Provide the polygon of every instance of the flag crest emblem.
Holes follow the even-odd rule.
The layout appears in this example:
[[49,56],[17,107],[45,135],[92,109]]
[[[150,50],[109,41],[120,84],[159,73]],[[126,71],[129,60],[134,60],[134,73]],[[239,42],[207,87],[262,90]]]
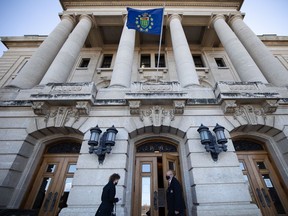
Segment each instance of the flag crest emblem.
[[139,10],[131,8],[127,8],[128,12],[127,27],[130,29],[134,29],[140,32],[154,34],[160,34],[162,26],[163,10],[163,8],[146,10]]
[[153,17],[152,19],[151,14],[149,15],[148,13],[144,13],[140,15],[139,14],[136,18],[136,21],[135,22],[137,27],[139,31],[143,31],[148,32],[150,28],[151,29],[152,29],[154,24],[153,21]]

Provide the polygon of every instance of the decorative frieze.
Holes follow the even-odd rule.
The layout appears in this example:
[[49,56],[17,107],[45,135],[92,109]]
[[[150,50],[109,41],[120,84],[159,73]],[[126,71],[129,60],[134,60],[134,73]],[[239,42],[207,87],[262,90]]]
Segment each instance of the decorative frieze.
[[258,124],[258,117],[265,118],[265,114],[262,108],[253,106],[254,105],[241,105],[235,109],[234,117],[235,119],[239,119],[239,117],[240,117],[244,118],[247,122],[249,124],[254,125]]
[[89,115],[90,109],[91,107],[90,102],[84,101],[80,101],[76,102],[76,108],[78,111],[80,115]]
[[50,110],[50,112],[45,115],[45,122],[48,123],[48,121],[53,120],[54,122],[54,126],[57,127],[61,127],[65,125],[71,118],[74,118],[74,123],[78,121],[80,116],[78,110],[71,107],[58,107],[58,108]]
[[174,115],[174,110],[172,109],[165,109],[164,107],[158,106],[153,106],[153,107],[146,109],[140,110],[140,120],[144,122],[148,122],[152,124],[152,125],[156,127],[160,127],[166,119],[167,122],[168,121],[173,121],[175,116]]

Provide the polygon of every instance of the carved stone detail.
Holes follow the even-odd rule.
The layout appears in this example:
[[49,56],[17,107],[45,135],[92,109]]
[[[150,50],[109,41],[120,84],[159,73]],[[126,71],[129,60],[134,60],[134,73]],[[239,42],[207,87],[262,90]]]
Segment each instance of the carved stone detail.
[[131,91],[134,92],[178,92],[182,91],[180,84],[181,83],[175,82],[171,82],[153,83],[149,83],[137,82],[133,82],[131,86]]
[[50,119],[53,119],[54,121],[54,125],[55,127],[59,127],[64,126],[73,116],[75,122],[79,120],[79,113],[77,109],[74,109],[70,107],[59,107],[55,110],[51,110],[47,115],[46,113],[45,120],[46,124]]
[[174,110],[174,114],[182,114],[184,113],[185,101],[186,100],[174,100],[173,102]]
[[224,101],[223,101],[221,105],[222,109],[225,114],[230,113],[235,113],[237,107],[236,100],[226,100]]
[[262,104],[264,112],[268,114],[274,113],[277,109],[279,104],[278,105],[278,100],[267,100]]
[[129,101],[130,113],[131,115],[136,114],[140,114],[140,111],[141,101],[139,100],[135,101]]
[[48,103],[42,102],[44,101],[41,101],[37,102],[33,102],[32,106],[32,110],[33,109],[35,114],[38,115],[45,115],[49,112],[49,108],[47,104]]
[[249,124],[256,125],[258,122],[258,117],[260,117],[260,116],[265,118],[265,114],[263,109],[261,108],[257,108],[251,105],[241,105],[235,109],[234,118],[237,119],[239,117],[243,117]]
[[90,110],[91,106],[89,102],[85,101],[79,101],[77,102],[76,103],[76,108],[78,111],[80,116],[81,115],[89,115]]
[[141,121],[145,121],[148,120],[154,125],[152,126],[158,127],[162,125],[165,119],[166,120],[173,121],[175,117],[174,114],[174,110],[166,110],[162,107],[158,106],[154,106],[149,109],[143,110],[140,111],[140,117]]

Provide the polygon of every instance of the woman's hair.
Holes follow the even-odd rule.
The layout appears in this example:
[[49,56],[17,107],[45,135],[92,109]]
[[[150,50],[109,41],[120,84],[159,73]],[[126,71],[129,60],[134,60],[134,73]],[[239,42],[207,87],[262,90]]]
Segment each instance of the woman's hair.
[[112,174],[109,178],[109,181],[115,182],[113,181],[118,180],[120,179],[120,175],[116,173]]

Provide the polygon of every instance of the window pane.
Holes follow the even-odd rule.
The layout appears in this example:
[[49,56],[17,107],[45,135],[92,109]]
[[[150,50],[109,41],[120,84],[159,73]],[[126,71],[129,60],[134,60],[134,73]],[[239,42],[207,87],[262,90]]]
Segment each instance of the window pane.
[[68,169],[68,173],[75,173],[76,169],[76,164],[70,164]]
[[142,164],[142,172],[151,172],[151,165],[149,164]]
[[199,55],[194,56],[193,54],[193,58],[195,66],[196,67],[204,67],[204,65],[202,59],[200,55]]
[[244,162],[240,161],[240,168],[242,171],[246,169],[245,168]]
[[80,65],[78,66],[82,68],[88,67],[90,60],[89,58],[83,58],[81,61]]
[[69,194],[71,189],[72,183],[73,178],[66,178],[63,194],[62,195],[59,202],[58,207],[60,209],[67,207],[67,202]]
[[[43,178],[42,182],[37,195],[33,205],[33,209],[40,209],[43,203],[46,193],[48,190],[51,182],[51,178]],[[51,192],[50,193],[52,196]]]
[[144,54],[146,55],[141,55],[141,59],[140,66],[142,68],[150,68],[151,66],[150,55],[148,54]]
[[175,171],[175,169],[174,162],[170,161],[169,160],[168,165],[169,170],[171,170]]
[[266,169],[266,167],[264,163],[265,162],[256,162],[257,165],[259,169]]
[[146,215],[146,211],[147,213],[150,209],[151,197],[151,190],[150,177],[142,177],[142,185],[141,202],[141,215]]
[[111,54],[106,54],[108,55],[104,55],[102,63],[101,68],[110,68],[111,67],[112,59],[113,55]]
[[226,65],[223,59],[221,58],[215,58],[216,63],[218,67],[226,67]]
[[[160,54],[159,65],[159,67],[166,67],[165,58],[164,54]],[[158,54],[156,54],[155,57],[155,67],[157,67],[158,59]]]
[[48,164],[47,167],[46,172],[50,173],[54,173],[56,169],[56,164]]
[[[272,181],[269,175],[270,174],[263,174],[262,177],[268,190],[270,196],[278,214],[284,214],[286,213],[280,199],[277,191],[273,185]],[[265,194],[264,193],[266,200],[270,198],[267,198],[267,196],[269,195]],[[264,189],[261,191],[265,193],[265,190]]]

